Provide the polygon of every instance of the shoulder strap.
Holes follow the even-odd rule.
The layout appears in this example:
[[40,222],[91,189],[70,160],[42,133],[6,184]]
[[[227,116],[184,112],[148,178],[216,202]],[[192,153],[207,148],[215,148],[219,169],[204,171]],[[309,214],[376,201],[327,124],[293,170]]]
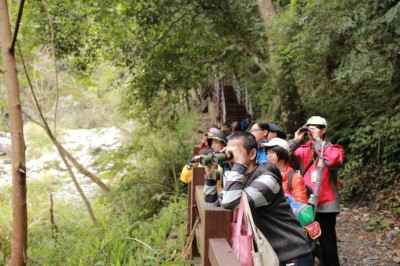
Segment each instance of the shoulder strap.
[[302,176],[304,177],[307,172],[313,163],[313,160],[311,160],[310,164],[307,166]]
[[288,176],[288,180],[287,187],[288,191],[291,191],[292,189],[292,181],[293,177],[296,172],[293,168],[289,173]]

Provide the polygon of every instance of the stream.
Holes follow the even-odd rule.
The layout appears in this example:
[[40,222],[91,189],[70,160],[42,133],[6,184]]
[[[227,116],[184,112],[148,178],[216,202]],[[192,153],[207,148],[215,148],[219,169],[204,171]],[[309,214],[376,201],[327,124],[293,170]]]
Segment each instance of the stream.
[[[96,154],[100,151],[108,151],[115,150],[121,146],[122,138],[120,130],[115,127],[109,128],[81,129],[74,129],[66,130],[64,134],[58,138],[60,142],[68,152],[72,154],[79,163],[95,174],[99,174],[94,165]],[[76,190],[75,186],[68,174],[67,169],[60,156],[55,146],[53,145],[51,152],[46,152],[38,158],[31,158],[29,149],[31,145],[26,140],[26,157],[27,183],[35,179],[40,179],[45,177],[63,177],[62,191],[54,191],[55,197],[80,197]],[[0,132],[0,187],[9,187],[12,185],[11,164],[11,138],[9,132]],[[77,179],[86,195],[90,197],[94,193],[100,189],[87,177],[78,172],[71,164],[71,166]],[[107,184],[107,179],[102,181]]]

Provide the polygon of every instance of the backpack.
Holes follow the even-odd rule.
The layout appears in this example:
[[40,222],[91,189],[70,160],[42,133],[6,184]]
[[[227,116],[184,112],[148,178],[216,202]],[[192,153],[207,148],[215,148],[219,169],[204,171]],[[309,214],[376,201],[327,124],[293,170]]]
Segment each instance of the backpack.
[[[292,180],[294,175],[297,171],[293,169],[289,172],[288,176],[288,180],[287,187],[288,191],[291,191],[292,189]],[[307,195],[307,199],[309,199],[311,194],[313,194],[313,189],[309,186],[306,184],[305,185]]]
[[315,221],[314,220],[314,211],[312,206],[301,202],[296,202],[290,194],[285,194],[285,195],[289,202],[295,217],[300,223],[301,227],[303,228],[310,224]]
[[290,194],[285,194],[286,197],[292,209],[293,213],[295,217],[299,222],[301,226],[304,230],[306,234],[308,243],[312,251],[315,247],[315,241],[321,234],[320,224],[316,221],[314,221],[314,210],[312,206],[301,202],[296,202]]

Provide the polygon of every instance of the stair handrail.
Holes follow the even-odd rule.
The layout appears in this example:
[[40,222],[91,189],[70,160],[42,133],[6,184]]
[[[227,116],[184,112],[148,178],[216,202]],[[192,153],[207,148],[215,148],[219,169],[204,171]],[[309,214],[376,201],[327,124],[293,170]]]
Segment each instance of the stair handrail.
[[232,78],[232,83],[237,99],[239,104],[242,104],[241,93],[241,89],[238,81],[234,73]]
[[235,74],[233,74],[233,86],[239,103],[242,104],[244,103],[246,110],[248,114],[253,115],[253,113],[251,101],[249,96],[248,91],[246,86],[242,88],[240,86]]
[[219,104],[219,91],[220,91],[218,78],[216,74],[217,73],[214,73],[213,88],[213,92],[214,90],[213,96],[214,104],[218,106],[219,106],[220,102]]
[[222,114],[222,122],[225,123],[226,121],[226,108],[225,101],[224,90],[222,86],[221,93],[221,98]]
[[245,95],[245,104],[246,110],[248,114],[253,115],[252,105],[251,102],[248,92],[247,87],[244,87]]

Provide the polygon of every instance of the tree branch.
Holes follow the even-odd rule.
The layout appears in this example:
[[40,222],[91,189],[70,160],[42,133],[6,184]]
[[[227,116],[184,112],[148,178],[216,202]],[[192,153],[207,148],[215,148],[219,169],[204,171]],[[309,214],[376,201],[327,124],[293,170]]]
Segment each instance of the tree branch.
[[25,1],[26,0],[21,0],[19,7],[18,14],[17,18],[14,32],[11,45],[9,49],[11,50],[9,51],[14,51],[15,44],[17,39],[17,36],[19,31],[19,27],[22,16],[23,9]]

